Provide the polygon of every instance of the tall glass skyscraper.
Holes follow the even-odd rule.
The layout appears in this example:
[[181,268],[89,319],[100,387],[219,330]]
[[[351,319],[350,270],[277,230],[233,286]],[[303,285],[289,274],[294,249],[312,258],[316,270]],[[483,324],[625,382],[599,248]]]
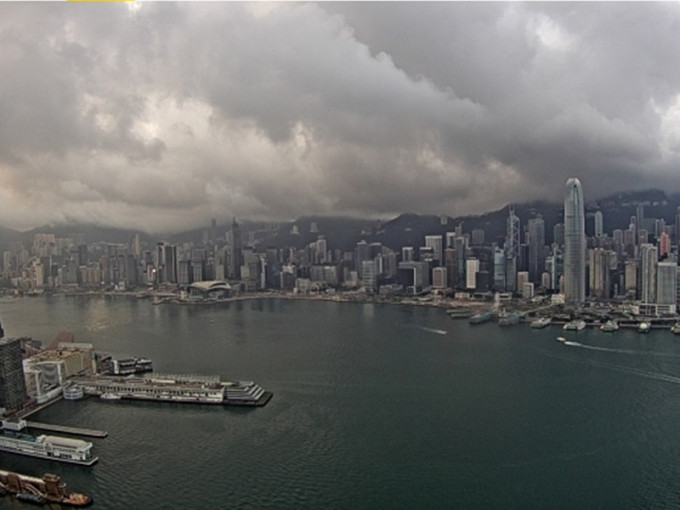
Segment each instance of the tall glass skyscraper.
[[583,196],[581,184],[578,178],[570,178],[566,182],[564,208],[564,240],[565,246],[564,257],[565,303],[574,306],[579,306],[585,301],[586,259],[585,217]]

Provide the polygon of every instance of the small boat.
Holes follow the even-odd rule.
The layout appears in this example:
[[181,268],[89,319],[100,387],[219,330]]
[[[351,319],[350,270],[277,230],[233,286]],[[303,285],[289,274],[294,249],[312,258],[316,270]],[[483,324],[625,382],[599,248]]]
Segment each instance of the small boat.
[[613,332],[618,330],[619,328],[617,321],[613,320],[609,320],[600,326],[600,330],[603,332]]
[[649,332],[651,328],[651,323],[647,321],[643,321],[638,324],[638,332],[641,333],[649,333]]
[[677,335],[680,335],[680,322],[676,322],[670,329],[671,332]]
[[117,394],[108,392],[107,392],[100,394],[100,399],[105,400],[120,400],[121,396]]
[[547,326],[551,323],[552,319],[549,317],[541,317],[531,322],[531,328],[541,329]]
[[566,342],[566,338],[561,336],[560,336],[555,339],[559,342],[563,342],[562,343]]
[[579,319],[575,319],[565,324],[563,327],[564,330],[579,331],[583,330],[586,326],[586,322],[583,320]]
[[491,321],[493,318],[493,314],[489,311],[484,311],[486,312],[481,312],[474,315],[469,318],[468,322],[471,324],[480,324]]

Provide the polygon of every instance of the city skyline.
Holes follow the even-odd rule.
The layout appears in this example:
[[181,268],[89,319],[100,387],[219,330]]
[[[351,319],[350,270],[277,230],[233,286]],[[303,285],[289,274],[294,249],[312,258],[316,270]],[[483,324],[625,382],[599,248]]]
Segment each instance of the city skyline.
[[566,178],[578,174],[591,199],[637,187],[641,182],[670,191],[680,190],[675,174],[680,165],[680,93],[677,54],[680,7],[674,3],[478,3],[170,3],[137,3],[113,5],[3,4],[0,25],[5,50],[0,57],[7,78],[0,87],[3,124],[0,140],[0,216],[4,225],[23,231],[49,222],[92,222],[105,226],[160,232],[197,228],[216,218],[222,225],[234,216],[256,220],[291,219],[310,214],[382,218],[408,211],[456,216],[498,209],[511,202],[545,199],[558,201]]

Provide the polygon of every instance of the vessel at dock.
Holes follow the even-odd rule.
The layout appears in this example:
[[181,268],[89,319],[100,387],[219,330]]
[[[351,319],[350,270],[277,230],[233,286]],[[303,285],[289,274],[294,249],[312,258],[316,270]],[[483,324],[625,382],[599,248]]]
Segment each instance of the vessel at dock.
[[522,317],[521,313],[512,312],[514,313],[500,314],[498,324],[502,326],[514,325],[519,323]]
[[54,503],[67,506],[80,507],[89,506],[92,502],[92,498],[84,494],[69,491],[58,475],[47,473],[41,478],[0,470],[0,489],[6,493],[13,494],[18,499],[36,504]]
[[476,314],[470,317],[468,321],[471,324],[480,324],[488,322],[493,319],[494,315],[491,311],[485,311]]
[[544,328],[551,324],[552,320],[550,317],[541,317],[531,322],[531,325],[530,323],[531,328],[539,329]]
[[563,326],[563,329],[569,331],[580,331],[586,328],[586,321],[579,319],[578,319],[570,321]]
[[83,376],[78,378],[78,383],[86,394],[99,396],[104,399],[129,399],[187,403],[251,406],[264,406],[271,398],[273,394],[252,381],[221,381],[219,376],[185,375],[168,375],[156,374],[148,377],[131,376],[124,378],[109,376]]
[[90,466],[98,461],[98,457],[94,457],[91,453],[92,443],[78,439],[47,435],[34,435],[23,432],[26,423],[22,419],[17,427],[8,428],[8,423],[3,420],[3,427],[0,431],[0,451],[61,462]]
[[680,335],[680,322],[677,322],[673,324],[670,329],[671,332],[677,335]]
[[608,320],[608,321],[600,326],[600,330],[604,332],[613,332],[618,330],[619,328],[617,321],[613,320]]
[[649,333],[649,332],[651,328],[651,323],[647,321],[643,321],[638,324],[638,332],[641,333]]

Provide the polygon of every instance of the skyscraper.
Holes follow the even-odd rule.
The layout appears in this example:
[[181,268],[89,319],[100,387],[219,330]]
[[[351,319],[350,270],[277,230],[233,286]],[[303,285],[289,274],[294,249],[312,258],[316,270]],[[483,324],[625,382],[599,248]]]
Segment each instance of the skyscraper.
[[586,261],[585,221],[583,195],[581,184],[578,178],[571,178],[567,180],[565,190],[564,213],[564,238],[565,246],[564,257],[565,303],[574,306],[579,306],[585,301]]
[[19,339],[14,339],[0,338],[0,408],[4,408],[8,410],[14,410],[20,408],[23,403],[27,400],[27,396],[22,361],[21,347]]
[[544,220],[540,214],[535,218],[528,220],[529,268],[529,281],[536,284],[540,283],[542,274],[545,266],[545,229]]
[[240,227],[234,217],[231,228],[230,251],[230,265],[228,274],[229,278],[238,280],[241,279],[241,267],[243,263],[242,242],[242,236]]
[[520,245],[519,239],[520,235],[520,220],[515,214],[513,206],[509,206],[509,214],[506,225],[506,237],[505,241],[506,263],[506,290],[513,292],[516,290],[516,283],[517,263],[519,255]]

